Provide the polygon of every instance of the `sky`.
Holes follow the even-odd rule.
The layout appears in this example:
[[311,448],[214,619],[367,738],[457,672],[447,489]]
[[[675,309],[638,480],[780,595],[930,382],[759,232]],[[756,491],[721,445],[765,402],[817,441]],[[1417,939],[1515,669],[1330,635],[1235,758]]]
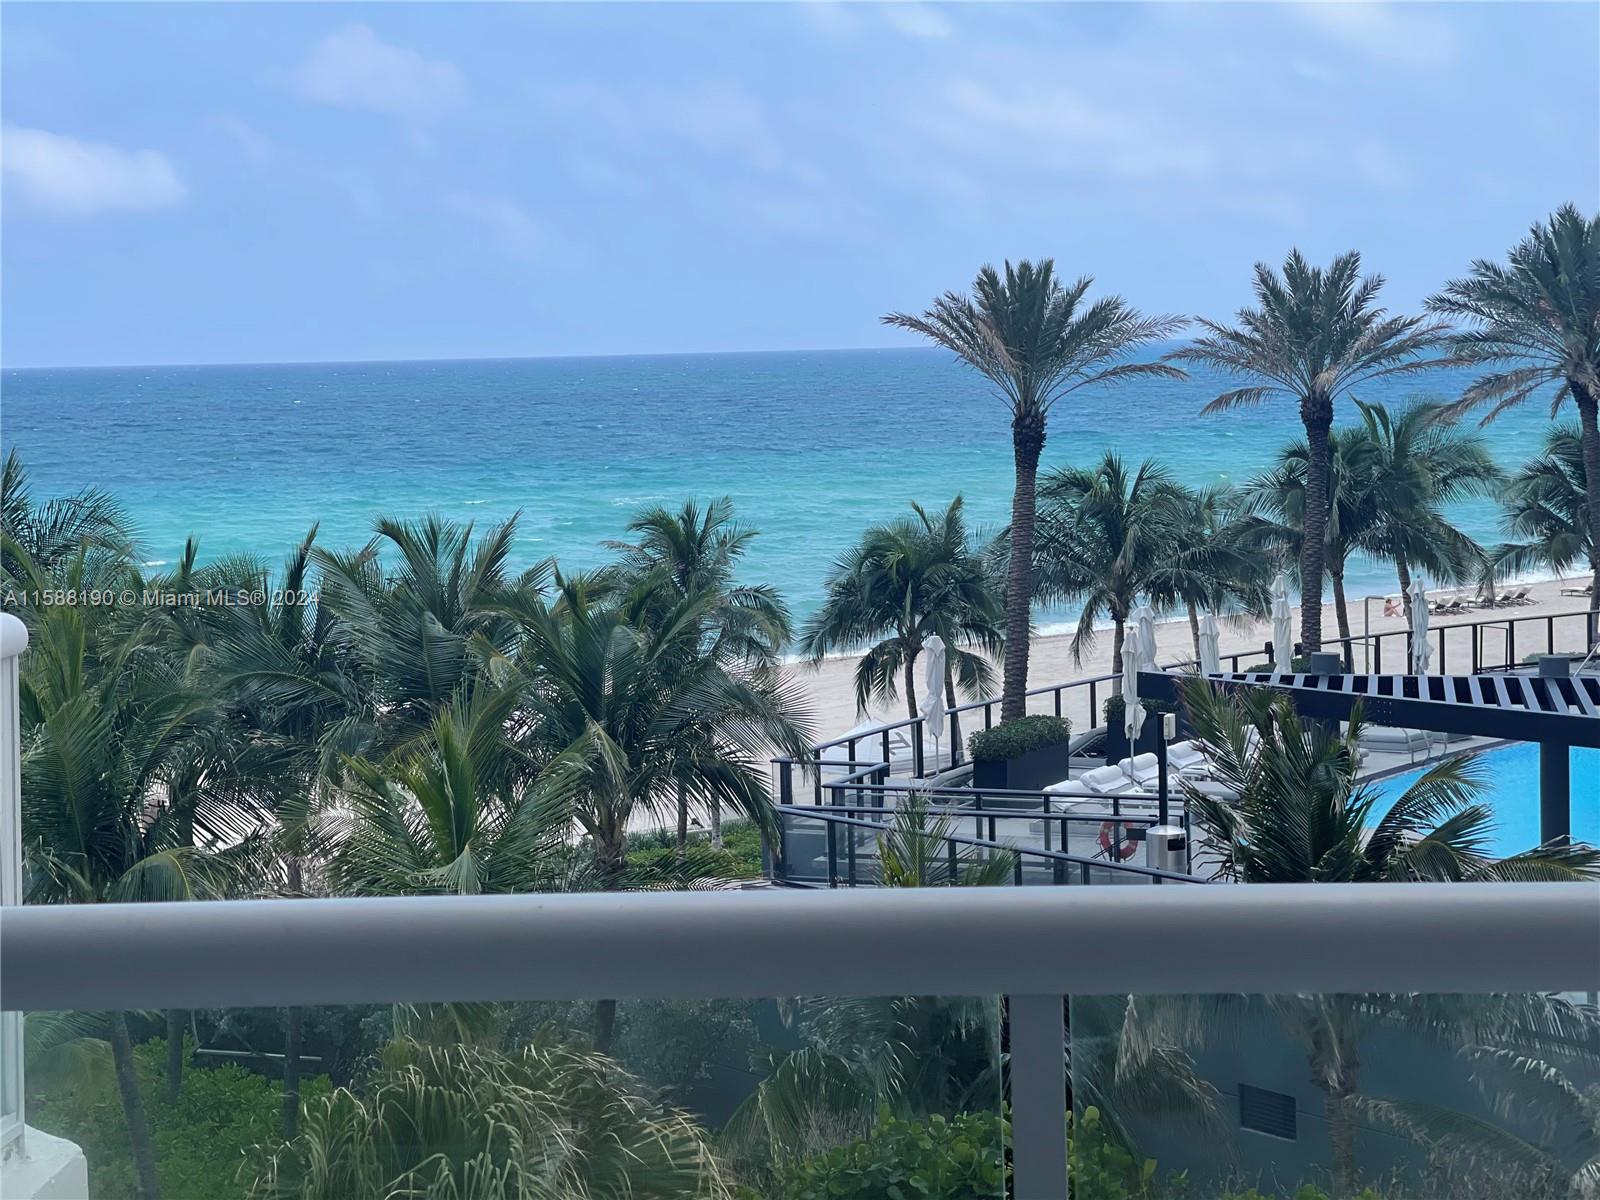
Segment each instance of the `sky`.
[[909,345],[878,318],[967,285],[982,263],[1040,255],[1149,311],[1224,316],[1247,300],[1250,265],[1299,247],[1319,261],[1352,247],[1388,279],[1388,305],[1408,309],[1476,257],[1496,257],[1562,201],[1600,208],[1600,4],[583,4],[9,4],[0,9],[0,238],[0,358],[7,366],[455,358]]

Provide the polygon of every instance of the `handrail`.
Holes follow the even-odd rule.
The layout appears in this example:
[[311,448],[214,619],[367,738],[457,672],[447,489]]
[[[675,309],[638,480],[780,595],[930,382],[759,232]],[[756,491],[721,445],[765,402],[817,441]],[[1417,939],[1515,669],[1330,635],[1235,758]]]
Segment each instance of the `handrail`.
[[1600,895],[1592,884],[1457,884],[1241,885],[1170,889],[904,889],[814,893],[760,892],[469,896],[26,906],[7,911],[0,951],[1,1005],[8,1010],[217,1008],[403,1002],[911,995],[1401,992],[1468,993],[1591,990],[1600,985]]
[[[1440,660],[1444,659],[1444,633],[1453,630],[1475,630],[1484,626],[1507,626],[1513,633],[1508,639],[1508,656],[1514,652],[1514,629],[1517,625],[1542,623],[1547,627],[1549,648],[1555,646],[1554,621],[1566,618],[1587,617],[1586,639],[1594,643],[1600,634],[1600,606],[1589,609],[1531,613],[1517,616],[1499,615],[1481,620],[1430,626],[1429,634],[1440,634]],[[919,738],[926,718],[919,716],[886,721],[844,737],[814,744],[810,759],[776,758],[775,764],[808,767],[815,766],[823,751],[879,738],[903,729],[918,729]],[[1109,673],[1026,689],[1025,698],[1057,694],[1075,689],[1090,688],[1092,710],[1096,688],[1121,679],[1120,670]],[[1354,645],[1371,643],[1381,659],[1382,640],[1388,638],[1410,639],[1410,629],[1393,629],[1324,640],[1324,649],[1331,651],[1342,647],[1347,653]],[[992,696],[945,709],[946,719],[979,710],[992,710],[1001,700]],[[1236,674],[1241,670],[1240,662],[1263,655],[1261,649],[1220,655]],[[1158,665],[1159,670],[1192,668],[1195,660],[1186,658]],[[1473,638],[1474,671],[1481,670],[1478,637]],[[1443,661],[1434,661],[1432,669],[1443,674]]]
[[[992,840],[976,838],[954,832],[934,834],[928,836],[937,836],[938,840],[982,849],[999,850],[1016,855],[1026,855],[1098,870],[1111,870],[1187,884],[1205,883],[1198,877],[1133,864],[1087,857],[1050,849],[1012,846]],[[819,809],[809,806],[788,806],[778,808],[779,813],[810,820],[818,820],[882,832],[889,830],[887,824],[842,815],[853,810]],[[1116,824],[1130,823],[1128,818],[1105,818]],[[1006,814],[983,814],[998,817]],[[1131,822],[1143,825],[1142,819]]]

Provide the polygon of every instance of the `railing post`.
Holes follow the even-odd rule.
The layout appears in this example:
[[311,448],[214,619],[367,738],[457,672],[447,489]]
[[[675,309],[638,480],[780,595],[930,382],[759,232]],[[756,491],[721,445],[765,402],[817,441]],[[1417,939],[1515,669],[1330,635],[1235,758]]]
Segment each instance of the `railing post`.
[[829,888],[835,888],[838,884],[837,823],[830,819],[825,819]]
[[1065,1050],[1064,997],[1057,995],[1009,997],[1009,1012],[1013,1193],[1020,1200],[1041,1200],[1068,1197],[1067,1140],[1067,1084]]
[[925,719],[919,718],[913,725],[914,734],[913,753],[913,770],[915,777],[922,778],[926,772],[926,763],[924,741]]
[[[20,722],[19,686],[22,654],[28,643],[27,628],[17,616],[0,612],[0,906],[21,905]],[[22,1014],[14,1012],[0,1013],[0,1154],[8,1154],[14,1144],[23,1149],[25,1123]]]

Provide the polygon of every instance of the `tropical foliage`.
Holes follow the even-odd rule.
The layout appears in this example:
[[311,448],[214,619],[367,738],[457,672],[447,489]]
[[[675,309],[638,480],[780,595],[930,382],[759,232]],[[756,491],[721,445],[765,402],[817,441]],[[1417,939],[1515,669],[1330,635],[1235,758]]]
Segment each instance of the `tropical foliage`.
[[909,330],[950,351],[985,378],[1011,413],[1015,481],[1009,530],[1011,550],[1006,573],[1002,719],[1024,715],[1033,584],[1037,472],[1046,437],[1048,417],[1055,406],[1083,388],[1154,376],[1182,378],[1182,371],[1162,363],[1127,363],[1129,356],[1182,328],[1177,318],[1144,316],[1116,295],[1085,303],[1093,278],[1085,276],[1066,287],[1056,277],[1052,259],[1004,264],[1004,274],[987,265],[978,272],[970,296],[948,291],[921,314],[891,313],[883,321]]
[[1320,650],[1323,585],[1331,490],[1331,433],[1338,405],[1364,384],[1377,379],[1421,372],[1439,364],[1427,355],[1441,345],[1445,327],[1425,318],[1389,315],[1377,302],[1384,281],[1380,275],[1361,276],[1361,258],[1355,251],[1338,256],[1326,269],[1310,265],[1297,249],[1286,258],[1281,273],[1264,263],[1256,264],[1253,283],[1256,305],[1239,310],[1232,325],[1198,317],[1203,336],[1168,355],[1169,361],[1208,366],[1236,377],[1242,384],[1218,395],[1206,408],[1207,413],[1276,400],[1296,402],[1307,435],[1306,484],[1301,547],[1301,641],[1308,652]]
[[918,715],[916,662],[931,637],[938,635],[947,646],[946,703],[954,708],[958,686],[969,695],[987,694],[994,682],[986,655],[1002,649],[1000,586],[975,539],[967,530],[963,499],[958,496],[942,512],[932,513],[913,503],[913,515],[871,528],[835,563],[827,581],[824,604],[803,626],[799,645],[815,661],[831,653],[869,647],[857,665],[855,684],[857,706],[863,713],[874,698],[894,698],[902,685],[909,715]]
[[[1458,407],[1469,410],[1491,405],[1486,421],[1550,388],[1552,417],[1569,397],[1578,411],[1590,542],[1600,544],[1600,213],[1586,219],[1569,203],[1532,227],[1527,237],[1510,250],[1504,263],[1475,260],[1468,276],[1451,281],[1428,304],[1432,310],[1466,326],[1453,338],[1454,357],[1487,370],[1463,393]],[[1596,563],[1592,582],[1600,595],[1600,565]]]
[[250,1194],[261,1200],[381,1200],[395,1196],[470,1196],[483,1200],[697,1200],[731,1196],[731,1188],[698,1127],[685,1116],[658,1105],[611,1061],[541,1035],[516,1053],[505,1055],[478,1049],[398,1043],[389,1049],[384,1065],[362,1092],[341,1088],[309,1105],[299,1137],[265,1156]]

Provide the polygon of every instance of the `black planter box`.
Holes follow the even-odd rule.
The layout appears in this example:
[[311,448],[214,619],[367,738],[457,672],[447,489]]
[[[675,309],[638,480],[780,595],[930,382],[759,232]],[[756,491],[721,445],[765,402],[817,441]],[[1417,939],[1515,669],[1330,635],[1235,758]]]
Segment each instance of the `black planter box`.
[[1058,745],[1043,747],[1009,760],[973,760],[972,787],[978,790],[999,789],[1037,791],[1068,778],[1070,747],[1064,742]]

